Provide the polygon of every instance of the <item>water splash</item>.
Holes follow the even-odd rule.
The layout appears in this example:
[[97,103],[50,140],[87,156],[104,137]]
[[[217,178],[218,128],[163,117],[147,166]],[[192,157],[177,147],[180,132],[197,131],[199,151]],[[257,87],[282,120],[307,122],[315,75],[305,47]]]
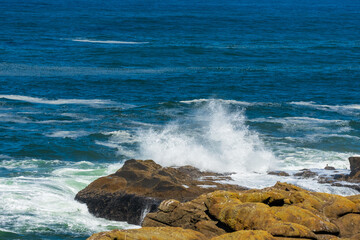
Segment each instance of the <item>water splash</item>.
[[139,132],[139,146],[140,152],[139,157],[143,159],[150,158],[165,166],[170,166],[191,165],[206,170],[221,172],[245,172],[249,171],[264,172],[276,161],[274,156],[270,151],[265,148],[263,143],[256,132],[250,131],[245,124],[245,118],[243,110],[239,109],[232,111],[226,107],[228,106],[217,100],[211,100],[204,106],[197,110],[193,117],[185,122],[171,122],[161,129],[152,129]]

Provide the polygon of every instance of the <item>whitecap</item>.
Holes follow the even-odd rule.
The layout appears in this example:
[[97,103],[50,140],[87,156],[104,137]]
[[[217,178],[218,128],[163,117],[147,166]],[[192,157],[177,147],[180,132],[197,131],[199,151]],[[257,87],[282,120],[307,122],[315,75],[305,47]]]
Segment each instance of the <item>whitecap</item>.
[[126,41],[108,40],[101,40],[83,39],[71,39],[71,41],[78,42],[92,43],[109,44],[125,44],[129,45],[146,44],[150,42],[142,42]]
[[17,115],[18,114],[4,113],[0,113],[0,122],[4,122],[19,123],[28,123],[32,121],[29,118]]
[[48,137],[61,138],[69,138],[74,139],[85,136],[91,134],[85,131],[56,131],[51,133],[50,133],[44,135]]
[[99,105],[116,104],[116,103],[110,100],[96,99],[61,99],[51,100],[43,98],[32,97],[19,95],[0,95],[0,98],[4,98],[5,99],[22,101],[26,102],[43,104],[58,105],[72,104],[85,105],[92,105],[90,106]]
[[136,136],[130,132],[129,131],[121,130],[116,130],[118,131],[104,132],[102,133],[105,135],[110,135],[111,137],[111,142],[119,144],[122,143],[133,143],[137,141]]
[[345,120],[339,120],[323,119],[307,117],[291,117],[279,118],[275,118],[269,117],[271,118],[259,118],[251,119],[248,121],[255,122],[263,122],[282,123],[290,123],[288,122],[299,124],[297,123],[316,124],[330,124],[345,125],[349,123],[349,121]]
[[337,112],[343,114],[353,114],[355,110],[357,114],[360,109],[360,105],[359,104],[339,105],[326,105],[316,104],[315,102],[311,101],[308,102],[304,101],[300,101],[298,102],[290,102],[289,104],[307,107],[314,108],[318,110],[328,111]]
[[111,140],[107,142],[99,141],[96,140],[95,142],[98,146],[99,145],[115,149],[117,150],[117,155],[125,156],[128,158],[132,158],[136,156],[136,155],[135,151],[127,147],[124,146],[123,147],[121,142],[118,142]]
[[242,101],[233,100],[215,99],[210,98],[208,99],[200,99],[186,100],[180,101],[180,103],[189,104],[206,103],[213,102],[215,101],[221,103],[230,104],[234,104],[248,106],[257,104],[259,103],[254,103]]
[[0,167],[2,167],[6,169],[27,169],[36,168],[47,167],[51,167],[58,166],[64,164],[62,161],[58,160],[50,160],[34,159],[36,158],[30,159],[13,159],[10,157],[5,155],[4,159],[7,159],[0,162]]
[[276,118],[270,117],[268,118],[257,118],[248,120],[249,122],[270,123],[277,123],[282,125],[281,131],[289,132],[293,132],[297,131],[303,133],[306,131],[326,133],[332,134],[333,133],[342,133],[351,131],[353,129],[349,125],[350,122],[347,120],[338,120],[324,119],[305,117],[294,117]]

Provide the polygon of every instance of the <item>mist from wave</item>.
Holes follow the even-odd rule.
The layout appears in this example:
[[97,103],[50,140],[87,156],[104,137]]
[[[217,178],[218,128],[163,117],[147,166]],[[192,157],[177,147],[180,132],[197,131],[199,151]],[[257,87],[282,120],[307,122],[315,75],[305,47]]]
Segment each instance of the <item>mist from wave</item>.
[[139,158],[145,159],[149,158],[154,159],[160,164],[166,166],[172,166],[191,165],[204,170],[209,170],[219,172],[244,172],[249,171],[266,172],[271,165],[275,164],[276,160],[275,156],[266,148],[256,132],[249,130],[245,123],[245,116],[242,109],[231,112],[222,101],[210,100],[206,105],[196,110],[194,116],[187,122],[170,122],[160,129],[151,129],[143,131],[139,131]]

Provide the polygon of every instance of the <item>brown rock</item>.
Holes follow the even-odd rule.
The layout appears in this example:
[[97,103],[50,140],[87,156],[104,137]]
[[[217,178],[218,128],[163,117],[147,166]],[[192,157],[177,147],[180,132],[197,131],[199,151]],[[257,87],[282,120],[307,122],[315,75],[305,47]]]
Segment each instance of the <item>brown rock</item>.
[[360,173],[360,156],[352,156],[354,157],[349,157],[350,166],[351,174],[350,172],[350,177],[352,177],[358,173],[359,171]]
[[275,207],[271,208],[272,212],[275,216],[278,219],[285,222],[290,222],[299,224],[305,226],[315,233],[320,232],[325,232],[337,235],[339,234],[339,230],[337,226],[332,223],[325,221],[320,217],[314,214],[308,210],[295,206],[289,205],[291,206]]
[[340,229],[340,236],[343,237],[351,237],[357,234],[360,234],[360,214],[358,214],[350,213],[334,221],[334,222]]
[[335,170],[335,167],[327,165],[326,165],[324,169],[327,170]]
[[178,228],[172,227],[166,227],[162,228],[160,227],[156,228],[147,228],[136,229],[124,230],[115,230],[107,232],[102,232],[94,234],[86,240],[130,240],[134,239],[139,240],[170,240],[168,239],[175,240],[206,240],[207,238],[199,232],[187,229]]
[[287,172],[281,171],[271,171],[267,173],[270,175],[285,176],[290,176]]
[[359,240],[360,238],[360,234],[357,234],[355,235],[348,239],[353,240]]
[[304,169],[299,172],[294,174],[294,176],[298,176],[304,178],[308,178],[315,177],[317,174],[308,169]]
[[246,189],[235,185],[217,183],[217,180],[221,180],[231,178],[227,175],[208,172],[202,172],[195,168],[190,166],[175,168],[168,167],[164,168],[151,160],[136,160],[132,159],[125,162],[124,166],[115,173],[108,176],[97,179],[76,195],[75,199],[88,205],[89,212],[96,216],[113,220],[124,221],[135,224],[140,224],[147,213],[155,211],[160,203],[166,199],[175,199],[181,202],[192,200],[202,194],[210,192],[218,189],[231,190],[243,190]]
[[241,230],[243,231],[238,231],[231,233],[224,234],[220,236],[212,238],[211,240],[242,240],[240,239],[247,240],[277,240],[272,235],[265,231],[259,230]]
[[343,237],[352,237],[359,233],[359,209],[360,195],[345,197],[331,194],[311,192],[290,184],[278,182],[275,186],[259,190],[250,190],[238,192],[218,191],[202,195],[194,200],[184,203],[172,200],[163,202],[160,206],[158,211],[147,215],[142,226],[180,226],[199,231],[208,237],[214,237],[219,234],[226,240],[225,236],[237,236],[235,232],[246,230],[260,230],[265,231],[276,239],[316,239],[323,240],[338,239],[339,234]]
[[234,200],[224,193],[221,198],[222,192],[216,192],[208,195],[208,200],[206,204],[209,209],[210,214],[220,221],[224,223],[232,229],[237,231],[242,230],[264,230],[273,235],[279,236],[301,238],[315,238],[315,234],[309,229],[296,223],[284,222],[277,220],[271,211],[270,206],[261,202],[248,202],[242,203],[236,196]]
[[318,234],[317,237],[318,240],[336,240],[343,239],[336,236],[327,234],[326,234]]
[[346,198],[355,203],[356,204],[360,204],[360,194],[356,195],[347,196]]
[[172,226],[177,227],[183,227],[183,228],[196,230],[204,234],[205,236],[210,237],[218,236],[227,232],[226,230],[218,226],[219,221],[212,219],[208,214],[208,212],[204,202],[206,199],[206,195],[203,195],[189,202],[181,203],[175,200],[166,200],[161,203],[156,213],[149,213],[145,218],[142,225],[146,227]]

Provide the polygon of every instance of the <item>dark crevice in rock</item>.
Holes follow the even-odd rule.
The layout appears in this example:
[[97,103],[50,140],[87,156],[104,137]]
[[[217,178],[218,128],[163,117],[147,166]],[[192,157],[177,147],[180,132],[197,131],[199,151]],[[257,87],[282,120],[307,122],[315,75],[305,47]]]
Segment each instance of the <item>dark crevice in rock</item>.
[[345,216],[349,214],[360,214],[360,212],[346,212],[348,213],[340,214],[339,213],[338,218],[344,217]]
[[230,227],[224,223],[223,223],[216,219],[216,217],[210,214],[209,210],[205,210],[205,215],[206,213],[208,217],[212,220],[216,222],[216,226],[222,229],[226,232],[229,233],[234,232],[234,230]]
[[160,220],[153,218],[149,217],[150,220],[151,218],[151,220],[159,223],[164,225],[172,227],[172,225],[168,223],[160,221]]
[[262,202],[265,204],[271,207],[279,207],[284,205],[285,204],[284,199],[275,199],[275,200],[270,197],[266,199]]
[[337,232],[333,233],[335,232],[320,231],[314,231],[314,233],[318,235],[318,234],[321,235],[321,234],[328,235],[339,236],[340,232]]
[[274,235],[272,236],[281,238],[286,239],[286,238],[293,239],[302,239],[306,240],[304,239],[315,240],[319,240],[316,238],[308,238],[297,236],[290,236],[278,235]]

